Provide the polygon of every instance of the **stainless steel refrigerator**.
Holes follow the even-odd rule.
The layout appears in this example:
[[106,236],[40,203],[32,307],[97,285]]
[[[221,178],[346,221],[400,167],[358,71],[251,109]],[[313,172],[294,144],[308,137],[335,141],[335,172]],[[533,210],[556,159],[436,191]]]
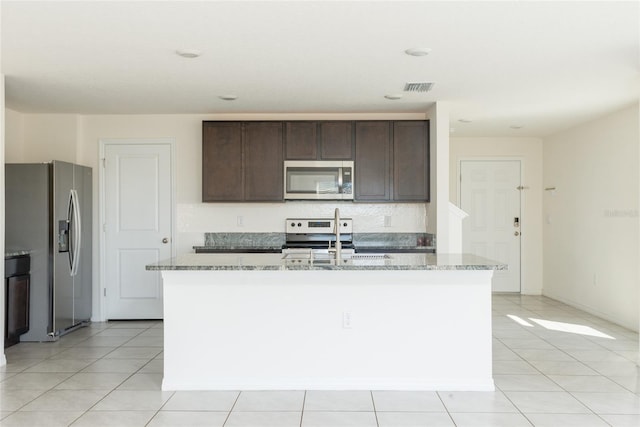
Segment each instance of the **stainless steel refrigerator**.
[[5,248],[30,250],[31,256],[31,282],[29,320],[29,331],[20,337],[20,341],[54,341],[60,336],[90,322],[92,308],[92,168],[59,161],[49,163],[31,164],[5,164]]

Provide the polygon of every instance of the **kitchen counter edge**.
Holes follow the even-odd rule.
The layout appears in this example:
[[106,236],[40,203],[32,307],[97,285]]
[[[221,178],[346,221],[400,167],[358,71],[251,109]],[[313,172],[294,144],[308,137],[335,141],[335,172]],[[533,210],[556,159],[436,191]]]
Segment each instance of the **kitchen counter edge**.
[[[256,246],[254,247],[239,246],[193,246],[195,253],[281,253],[283,247]],[[435,247],[429,246],[395,246],[391,247],[379,246],[355,246],[355,253],[436,253]]]
[[508,270],[506,264],[469,254],[396,253],[392,254],[389,259],[355,260],[344,264],[326,263],[288,263],[281,254],[267,253],[236,253],[196,254],[190,253],[145,266],[147,270],[156,271],[251,270],[286,270],[297,271],[342,270]]

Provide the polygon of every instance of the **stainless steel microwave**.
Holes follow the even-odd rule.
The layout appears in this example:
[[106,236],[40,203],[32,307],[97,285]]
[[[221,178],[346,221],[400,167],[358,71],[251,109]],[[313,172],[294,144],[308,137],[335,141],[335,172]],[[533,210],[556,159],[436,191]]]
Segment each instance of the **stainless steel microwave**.
[[284,161],[284,199],[289,200],[352,200],[354,192],[354,161]]

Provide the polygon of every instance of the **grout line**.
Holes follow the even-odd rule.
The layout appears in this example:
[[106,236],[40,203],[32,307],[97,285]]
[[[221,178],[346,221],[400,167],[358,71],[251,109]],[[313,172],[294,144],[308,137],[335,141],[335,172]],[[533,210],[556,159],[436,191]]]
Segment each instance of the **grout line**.
[[450,419],[454,426],[456,425],[456,424],[449,410],[449,409],[442,398],[442,397],[440,394],[440,392],[436,391],[436,395],[440,401]]
[[304,390],[302,406],[300,420],[299,427],[302,427],[303,420],[304,416],[306,400],[307,390]]
[[238,394],[237,394],[236,398],[225,419],[223,423],[223,427],[226,425],[239,399],[242,392],[243,391],[237,391]]
[[377,427],[379,427],[379,423],[378,416],[376,408],[375,401],[373,394],[373,390],[371,390],[370,393],[373,409]]

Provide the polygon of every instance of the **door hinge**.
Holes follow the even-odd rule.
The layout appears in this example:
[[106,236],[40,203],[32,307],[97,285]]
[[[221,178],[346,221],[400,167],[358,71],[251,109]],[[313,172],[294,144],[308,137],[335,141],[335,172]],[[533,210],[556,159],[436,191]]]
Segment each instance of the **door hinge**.
[[106,298],[107,293],[107,289],[105,288],[103,288],[103,296],[105,296]]
[[103,168],[106,168],[106,158],[102,158]]
[[104,224],[103,222],[103,227],[102,225],[103,232],[106,232],[107,227],[105,222]]

